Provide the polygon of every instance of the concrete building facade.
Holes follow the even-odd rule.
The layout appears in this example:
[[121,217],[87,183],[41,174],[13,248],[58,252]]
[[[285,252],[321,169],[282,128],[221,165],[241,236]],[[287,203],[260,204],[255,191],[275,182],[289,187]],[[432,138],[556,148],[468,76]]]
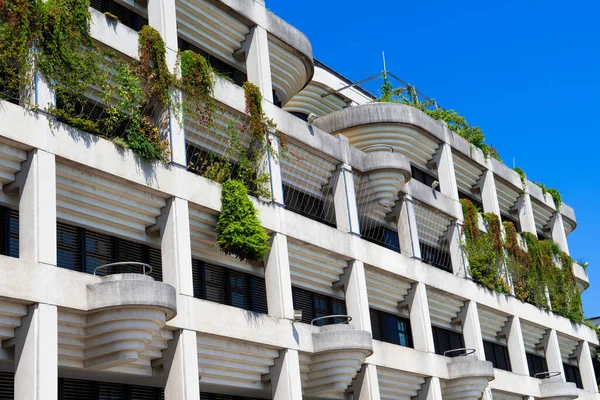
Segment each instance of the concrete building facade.
[[[158,30],[164,39],[171,68],[177,68],[177,49],[192,49],[210,57],[213,67],[230,74],[230,80],[217,77],[214,97],[227,116],[244,118],[244,92],[238,83],[248,80],[261,88],[265,113],[277,124],[278,137],[285,137],[289,156],[269,161],[273,202],[253,201],[271,238],[271,249],[261,265],[248,264],[221,253],[215,243],[215,226],[221,206],[220,185],[187,169],[191,150],[219,151],[208,133],[195,129],[192,121],[170,116],[170,163],[150,163],[108,141],[11,102],[0,100],[0,235],[0,399],[34,400],[109,399],[225,400],[230,399],[432,399],[600,399],[592,361],[599,345],[594,330],[506,295],[492,292],[471,281],[462,247],[463,212],[458,200],[466,195],[485,210],[517,223],[521,231],[543,236],[568,253],[567,235],[577,226],[574,211],[565,203],[558,210],[551,197],[500,162],[488,158],[440,122],[407,105],[376,103],[366,91],[346,87],[350,81],[313,59],[311,44],[303,34],[266,9],[263,1],[217,0],[91,0],[93,39],[131,59],[138,57],[138,29],[146,23]],[[132,273],[96,276],[94,268],[114,262],[143,263],[153,267],[149,275]],[[39,106],[54,102],[53,94],[43,79],[35,79],[35,99]],[[586,269],[575,263],[574,270],[581,291],[589,287]],[[107,11],[120,17],[118,23],[102,14]]]

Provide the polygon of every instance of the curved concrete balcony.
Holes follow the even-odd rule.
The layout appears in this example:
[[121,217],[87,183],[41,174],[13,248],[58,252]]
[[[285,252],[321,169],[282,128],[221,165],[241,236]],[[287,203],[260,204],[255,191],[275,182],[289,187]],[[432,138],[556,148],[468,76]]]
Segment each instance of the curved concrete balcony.
[[307,377],[303,383],[303,392],[306,397],[329,397],[341,394],[345,392],[355,377],[365,359],[373,353],[372,339],[369,332],[354,329],[353,325],[343,324],[320,327],[320,331],[312,334],[314,352],[310,359]]
[[580,288],[580,289],[584,290],[588,289],[590,285],[589,278],[587,272],[587,270],[580,264],[574,261],[573,266],[573,272],[576,279],[577,283]]
[[156,282],[149,276],[128,273],[102,277],[101,282],[88,285],[88,298],[89,312],[85,320],[85,332],[83,358],[83,367],[91,369],[104,369],[136,362],[139,357],[158,336],[165,323],[176,315],[176,293],[174,287],[161,282]]
[[449,379],[444,383],[443,390],[443,398],[446,400],[466,400],[470,399],[475,400],[482,398],[483,393],[489,382],[495,378],[493,366],[491,362],[487,361],[482,361],[472,356],[453,357],[447,364]]
[[575,383],[567,382],[563,381],[560,377],[556,377],[552,378],[544,379],[540,382],[540,399],[549,400],[569,400],[574,399],[579,397]]

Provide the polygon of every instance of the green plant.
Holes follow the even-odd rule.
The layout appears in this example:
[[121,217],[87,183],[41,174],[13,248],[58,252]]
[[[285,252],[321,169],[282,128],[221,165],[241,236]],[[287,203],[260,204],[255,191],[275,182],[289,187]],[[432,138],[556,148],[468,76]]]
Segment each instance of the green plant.
[[551,188],[547,187],[542,183],[538,181],[534,181],[535,184],[540,187],[544,196],[544,198],[546,194],[550,194],[557,210],[560,211],[562,207],[562,197],[559,191],[555,188]]
[[111,19],[117,22],[119,22],[119,18],[115,15],[109,12],[105,12],[104,14],[106,17]]
[[513,169],[519,176],[524,190],[525,189],[527,188],[527,179],[524,170],[518,167],[514,167]]
[[258,262],[263,260],[269,248],[269,236],[260,224],[255,207],[248,197],[247,189],[241,181],[229,180],[222,185],[222,205],[217,224],[217,243],[222,251],[229,255],[233,255],[243,261]]

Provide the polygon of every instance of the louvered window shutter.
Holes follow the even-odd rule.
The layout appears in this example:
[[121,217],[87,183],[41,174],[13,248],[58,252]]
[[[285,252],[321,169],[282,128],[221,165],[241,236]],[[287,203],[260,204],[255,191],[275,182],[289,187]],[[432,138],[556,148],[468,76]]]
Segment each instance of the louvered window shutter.
[[223,304],[228,304],[226,268],[205,264],[204,268],[205,298],[207,300]]
[[203,277],[204,273],[204,262],[197,260],[192,260],[192,274],[194,298],[205,299],[204,286],[204,281]]
[[583,389],[583,387],[580,372],[578,367],[569,364],[563,363],[563,368],[565,372],[565,378],[567,382],[570,382],[575,383],[577,388],[582,389]]
[[250,276],[250,291],[251,307],[252,311],[259,313],[266,314],[268,313],[268,306],[267,302],[265,281],[264,278],[255,276]]
[[130,400],[161,400],[162,394],[163,394],[163,390],[159,388],[140,386],[130,386]]
[[0,400],[14,400],[14,374],[10,372],[0,372]]
[[152,268],[152,272],[150,275],[155,279],[153,280],[163,282],[162,261],[162,257],[161,250],[153,248],[146,246],[146,250],[148,254],[147,262]]
[[59,381],[59,386],[60,400],[97,400],[97,383],[92,381],[61,378]]
[[245,309],[247,310],[250,309],[249,286],[247,275],[243,273],[231,270],[228,271],[229,289],[229,304],[235,307]]
[[[145,261],[143,245],[141,244],[119,239],[115,239],[116,247],[116,262],[143,262]],[[138,266],[121,266],[114,272],[119,273],[142,273],[142,268]]]
[[113,238],[109,236],[93,232],[87,231],[85,233],[85,252],[86,260],[84,272],[92,273],[96,267],[115,262]]
[[80,228],[61,223],[57,223],[57,266],[74,271],[82,271],[82,249],[81,232]]
[[8,255],[15,258],[19,258],[19,212],[15,210],[10,210],[9,215],[9,238]]
[[9,218],[9,209],[0,206],[0,254],[4,255],[8,255],[7,250],[9,246],[8,234],[9,230],[8,224]]
[[306,323],[311,323],[311,320],[314,318],[311,292],[296,287],[292,287],[292,291],[293,299],[294,309],[298,310],[302,310],[302,318],[301,322]]
[[371,325],[372,332],[372,336],[374,340],[383,340],[383,331],[381,317],[381,311],[372,309],[369,309]]

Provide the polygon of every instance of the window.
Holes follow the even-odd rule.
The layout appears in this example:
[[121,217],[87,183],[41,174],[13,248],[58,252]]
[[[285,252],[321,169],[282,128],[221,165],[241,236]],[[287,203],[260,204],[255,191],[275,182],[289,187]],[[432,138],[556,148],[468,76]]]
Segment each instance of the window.
[[419,244],[421,252],[421,260],[426,263],[437,268],[453,273],[451,260],[450,253],[439,248],[420,241]]
[[201,392],[200,395],[200,400],[261,400],[257,398],[245,397],[221,394],[217,394]]
[[530,377],[534,377],[537,373],[548,372],[548,369],[546,361],[544,357],[530,353],[526,353],[526,355],[529,371]]
[[517,232],[521,232],[521,229],[520,222],[516,219],[506,215],[507,214],[501,214],[501,221],[504,222],[510,222],[514,225]]
[[563,367],[565,374],[565,378],[567,382],[570,382],[575,383],[577,388],[582,389],[583,389],[583,387],[580,372],[578,366],[571,365],[569,364],[563,363]]
[[194,297],[259,313],[267,314],[268,310],[264,278],[222,267],[205,263],[199,260],[192,260],[192,266]]
[[143,26],[148,25],[148,20],[140,15],[113,0],[91,0],[89,5],[93,8],[104,13],[108,12],[119,18],[119,22],[139,32]]
[[481,211],[483,211],[483,206],[481,202],[473,197],[461,191],[458,191],[459,199],[464,199],[468,200],[474,205]]
[[247,74],[244,72],[211,55],[207,52],[178,36],[178,47],[181,51],[190,50],[204,57],[213,69],[220,74],[230,79],[235,85],[242,87],[247,80]]
[[510,361],[508,352],[507,347],[499,344],[487,341],[483,341],[486,360],[492,362],[494,368],[503,369],[501,370],[511,371]]
[[[458,349],[465,347],[464,342],[463,335],[460,333],[452,331],[442,328],[436,326],[432,326],[434,345],[436,354],[443,355],[446,351]],[[459,356],[463,353],[459,352],[454,352],[449,354],[448,353],[448,357],[454,357]]]
[[407,347],[412,347],[412,338],[410,328],[410,323],[408,319],[404,318],[378,310],[370,309],[370,316],[373,339],[382,341]]
[[283,190],[284,202],[285,208],[299,214],[334,227],[336,226],[335,221],[334,207],[329,207],[328,212],[325,212],[325,204],[323,200],[283,184]]
[[14,400],[14,374],[11,372],[0,372],[0,400]]
[[0,206],[0,254],[16,258],[19,258],[19,215],[18,211],[3,207]]
[[388,249],[401,253],[398,235],[397,231],[392,230],[381,225],[367,230],[360,236],[369,241],[380,245]]
[[[293,302],[295,310],[302,310],[302,318],[301,322],[310,324],[314,318],[331,315],[346,315],[346,308],[345,301],[328,296],[308,291],[308,290],[292,287]],[[319,326],[335,323],[340,323],[345,322],[345,318],[333,318],[335,319],[317,321],[315,324]]]
[[73,379],[59,378],[59,400],[160,400],[164,398],[163,389],[160,388],[120,384],[116,383],[101,382]]
[[[438,179],[428,173],[417,168],[411,165],[411,170],[412,178],[426,185],[431,187],[434,181],[438,181],[436,180]],[[439,183],[435,189],[435,190],[439,192],[440,191],[440,187]]]
[[[157,281],[162,281],[162,261],[160,249],[151,248],[147,245],[126,240],[90,231],[59,222],[57,226],[57,265],[62,268],[91,274],[96,267],[115,262],[141,262],[151,265],[152,271],[150,275]],[[126,270],[122,267],[109,272],[116,273],[141,272],[139,267],[130,267]]]

